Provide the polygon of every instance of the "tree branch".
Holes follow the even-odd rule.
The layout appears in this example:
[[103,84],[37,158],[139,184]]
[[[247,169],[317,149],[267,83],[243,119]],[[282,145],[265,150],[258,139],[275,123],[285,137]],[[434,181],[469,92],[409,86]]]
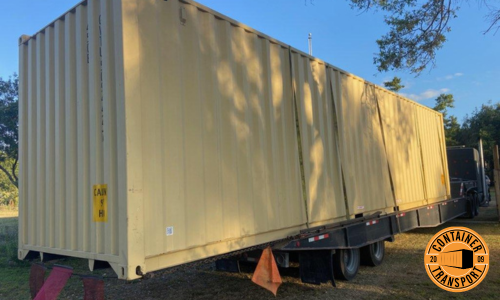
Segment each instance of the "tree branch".
[[16,174],[16,169],[18,161],[18,159],[16,158],[12,167],[12,175],[16,181],[17,182],[18,182],[18,178]]
[[500,10],[489,6],[488,7],[490,10],[490,14],[486,17],[488,18],[490,22],[490,26],[484,31],[484,34],[489,33],[490,31],[494,29],[494,34],[496,34],[500,28]]
[[11,175],[8,171],[9,170],[5,169],[1,164],[0,166],[0,170],[1,170],[6,174],[8,178],[15,187],[16,185],[16,188],[18,188],[18,184],[17,180],[14,180]]

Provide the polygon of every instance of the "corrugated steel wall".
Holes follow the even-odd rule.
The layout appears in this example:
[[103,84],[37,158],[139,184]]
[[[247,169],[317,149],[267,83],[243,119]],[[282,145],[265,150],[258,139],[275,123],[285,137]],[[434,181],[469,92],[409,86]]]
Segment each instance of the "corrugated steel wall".
[[415,111],[422,108],[409,101],[377,87],[376,93],[380,106],[387,151],[387,155],[391,170],[397,204],[400,208],[413,207],[420,205],[425,205],[427,199],[425,194],[421,152],[417,127],[418,125]]
[[336,218],[345,218],[346,212],[338,148],[338,139],[335,121],[336,121],[332,98],[332,91],[327,74],[327,70],[324,63],[293,51],[292,56],[294,87],[297,102],[299,127],[300,132],[307,201],[308,219],[312,226],[330,222]]
[[[42,251],[59,252],[65,250],[118,256],[119,231],[119,185],[124,189],[125,162],[118,160],[117,152],[123,145],[117,142],[124,137],[124,119],[116,116],[122,101],[115,96],[121,84],[121,80],[116,73],[115,51],[121,52],[121,46],[116,41],[117,29],[115,24],[120,21],[119,10],[120,1],[93,0],[78,6],[20,45],[20,171],[20,249]],[[93,184],[108,184],[108,223],[96,223],[92,221],[92,188]]]
[[387,159],[377,105],[376,88],[363,80],[333,68],[328,68],[334,93],[333,98],[337,113],[340,142],[340,153],[343,174],[349,207],[349,214],[356,214],[379,210],[391,210],[395,205],[392,192]]
[[[129,127],[130,134],[142,137],[141,149],[129,155],[129,161],[142,161],[141,171],[129,167],[129,172],[142,172],[143,177],[137,179],[143,190],[144,208],[145,255],[148,257],[214,243],[302,225],[306,223],[304,202],[302,194],[288,48],[269,40],[195,6],[175,1],[129,1],[129,14],[137,16],[138,32],[128,31],[131,43],[137,38],[137,48],[125,46],[125,55],[139,61],[126,61],[126,74],[138,72],[140,91],[137,99],[126,99],[131,103],[140,100],[140,108],[128,122],[140,121],[140,126]],[[190,252],[191,259],[212,254],[201,249]],[[238,249],[247,246],[240,241],[233,244],[230,249]],[[166,234],[167,228],[171,228],[173,234]],[[266,242],[256,237],[255,242]]]
[[[360,209],[379,209],[390,209],[396,206],[402,210],[417,207],[449,198],[449,192],[444,135],[442,115],[430,109],[396,95],[361,79],[331,67],[331,77],[335,92],[334,97],[339,123],[342,166],[349,206],[349,213],[359,213]],[[393,186],[394,195],[390,192]]]
[[427,196],[428,202],[435,202],[443,200],[447,198],[449,194],[449,184],[446,157],[446,152],[444,146],[443,123],[442,116],[426,108],[422,108],[416,110],[423,162],[425,178],[425,189]]

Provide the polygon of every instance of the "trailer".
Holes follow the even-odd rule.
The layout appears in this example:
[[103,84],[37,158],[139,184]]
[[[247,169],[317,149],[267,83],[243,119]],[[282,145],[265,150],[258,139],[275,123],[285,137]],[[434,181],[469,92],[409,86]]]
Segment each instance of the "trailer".
[[[291,256],[295,254],[295,260],[299,262],[300,275],[302,282],[313,284],[330,283],[335,286],[335,279],[352,280],[357,275],[360,264],[375,267],[383,263],[385,252],[385,241],[393,242],[396,234],[406,232],[413,229],[435,227],[454,219],[458,217],[469,216],[471,212],[470,204],[471,198],[462,197],[431,205],[385,215],[380,212],[353,220],[322,226],[301,231],[299,235],[291,237],[286,241],[281,241],[272,245],[277,265],[284,268],[290,267]],[[258,262],[262,251],[258,250],[245,253],[239,253],[217,261],[216,266],[218,270],[232,272],[240,272],[239,262]]]
[[383,261],[384,241],[391,241],[396,234],[416,228],[436,226],[469,212],[470,200],[467,195],[451,198],[442,115],[430,109],[320,60],[190,0],[88,0],[82,2],[37,33],[20,39],[19,183],[19,259],[40,258],[44,261],[63,256],[87,259],[91,270],[104,265],[112,267],[119,279],[131,280],[143,277],[147,273],[197,262],[217,260],[221,269],[237,266],[230,258],[238,255],[252,258],[247,252],[272,245],[280,264],[285,266],[290,256],[298,256],[302,281],[311,283],[334,282],[334,276],[350,280],[355,276],[361,262],[377,266]]

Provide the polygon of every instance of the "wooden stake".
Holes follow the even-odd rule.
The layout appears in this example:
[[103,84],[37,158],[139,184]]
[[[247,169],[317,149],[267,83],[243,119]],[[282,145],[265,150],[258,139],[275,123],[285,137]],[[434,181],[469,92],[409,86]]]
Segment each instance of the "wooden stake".
[[495,195],[497,210],[498,217],[500,223],[500,204],[499,206],[500,198],[500,164],[499,153],[499,149],[498,145],[495,145],[493,151],[494,165],[494,169],[493,171],[494,175]]

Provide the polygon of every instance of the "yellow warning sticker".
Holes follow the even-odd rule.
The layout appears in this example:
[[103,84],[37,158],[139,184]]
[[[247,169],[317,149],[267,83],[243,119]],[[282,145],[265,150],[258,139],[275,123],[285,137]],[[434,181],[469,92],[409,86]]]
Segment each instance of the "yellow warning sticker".
[[107,222],[107,213],[108,215],[107,206],[107,184],[103,184],[99,185],[94,185],[93,188],[93,221],[96,222]]

